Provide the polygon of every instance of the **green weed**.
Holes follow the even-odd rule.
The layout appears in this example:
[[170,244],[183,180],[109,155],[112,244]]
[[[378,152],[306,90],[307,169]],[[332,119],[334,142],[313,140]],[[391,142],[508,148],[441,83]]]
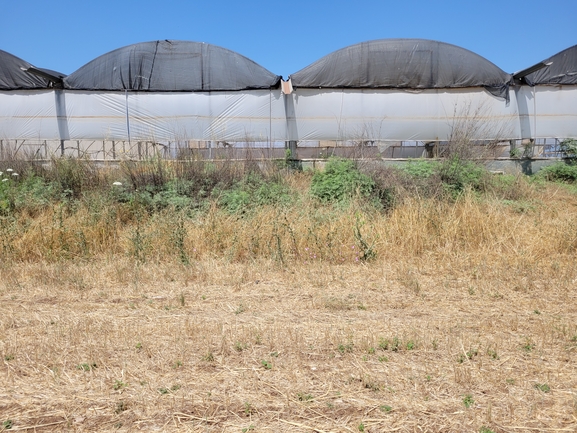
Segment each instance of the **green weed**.
[[462,401],[466,408],[470,408],[474,403],[474,400],[471,394],[466,394],[468,395],[465,395]]
[[499,355],[498,354],[495,350],[489,349],[487,349],[487,356],[488,354],[491,358],[496,360],[499,359]]
[[534,388],[538,389],[538,390],[543,392],[545,393],[549,393],[551,389],[549,385],[547,384],[538,384],[538,383],[534,385]]
[[341,354],[348,353],[352,353],[353,351],[354,345],[351,341],[350,343],[344,344],[339,344],[337,348],[337,349]]
[[383,339],[382,337],[379,342],[379,349],[383,350],[387,350],[389,349],[389,345],[390,343],[388,339]]
[[253,406],[250,402],[245,402],[244,405],[244,412],[246,416],[250,416],[255,410]]
[[129,385],[121,380],[116,380],[113,385],[113,389],[116,390],[120,390],[126,387]]
[[249,344],[238,341],[234,343],[234,349],[238,352],[242,352],[242,351],[247,349]]
[[531,352],[536,346],[534,343],[529,340],[528,340],[522,345],[522,349],[527,352]]
[[95,363],[87,364],[89,363],[82,363],[76,366],[76,367],[78,370],[89,371],[97,368],[97,364]]
[[297,396],[298,400],[306,402],[314,400],[314,397],[310,394],[298,393]]

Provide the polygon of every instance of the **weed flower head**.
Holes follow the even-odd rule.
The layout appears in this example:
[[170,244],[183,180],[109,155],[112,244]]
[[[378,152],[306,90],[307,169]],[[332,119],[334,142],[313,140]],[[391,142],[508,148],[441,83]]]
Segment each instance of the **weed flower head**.
[[117,181],[116,181],[111,185],[116,186],[122,186],[122,183]]
[[8,181],[8,178],[4,178],[3,180],[2,178],[2,182],[4,182]]
[[13,169],[9,168],[5,171],[9,172],[13,172]]
[[13,174],[12,172],[12,176],[16,176],[14,177],[19,176],[19,174],[14,172]]

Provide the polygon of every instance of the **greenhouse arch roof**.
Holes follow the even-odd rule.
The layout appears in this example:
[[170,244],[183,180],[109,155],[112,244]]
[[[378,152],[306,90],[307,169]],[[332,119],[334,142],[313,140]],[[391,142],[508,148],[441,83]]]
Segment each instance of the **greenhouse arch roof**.
[[562,85],[566,84],[573,85],[577,84],[577,44],[556,54],[541,63],[547,64],[552,63],[547,67],[543,68],[525,77],[525,81],[531,85]]
[[442,42],[420,39],[380,39],[361,43],[338,50],[322,58],[290,76],[293,87],[322,88],[394,88],[417,89],[483,87],[495,95],[506,98],[511,76],[483,57],[463,48]]
[[67,77],[64,81],[66,89],[89,90],[105,90],[156,91],[160,92],[173,91],[213,91],[259,89],[268,89],[278,86],[281,77],[273,74],[253,61],[237,53],[221,47],[204,43],[185,41],[163,40],[135,44],[109,52],[91,61]]
[[53,75],[61,78],[63,75],[56,72],[43,69],[34,68],[30,63],[5,51],[0,50],[0,90],[40,89],[46,89],[52,87],[53,83],[49,80],[43,77],[26,71],[31,69],[43,72],[47,75]]

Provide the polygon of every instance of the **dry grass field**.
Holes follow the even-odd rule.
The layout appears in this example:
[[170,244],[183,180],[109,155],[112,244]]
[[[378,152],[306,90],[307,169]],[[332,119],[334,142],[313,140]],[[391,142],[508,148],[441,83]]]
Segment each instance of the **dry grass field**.
[[10,233],[4,227],[0,282],[0,431],[380,432],[577,432],[577,195],[553,183],[536,187],[521,182],[516,189],[525,189],[520,200],[481,199],[467,192],[455,201],[408,197],[387,213],[352,206],[336,212],[322,206],[312,213],[304,203],[283,208],[264,206],[244,218],[214,208],[186,221],[168,211],[140,218],[126,216],[124,207],[102,206],[98,218],[81,206],[73,209],[51,206],[17,217]]

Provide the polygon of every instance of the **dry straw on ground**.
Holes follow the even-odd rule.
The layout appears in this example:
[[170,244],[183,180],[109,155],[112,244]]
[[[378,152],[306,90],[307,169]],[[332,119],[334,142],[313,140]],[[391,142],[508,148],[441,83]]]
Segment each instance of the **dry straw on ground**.
[[[339,218],[290,210],[266,209],[248,219],[227,217],[212,210],[201,220],[184,224],[184,250],[190,263],[182,264],[169,246],[177,225],[168,226],[164,220],[124,221],[121,215],[89,225],[79,212],[57,218],[56,210],[34,215],[26,232],[14,240],[0,267],[0,382],[0,422],[11,431],[41,431],[342,432],[411,432],[415,431],[474,432],[568,432],[577,430],[577,292],[575,196],[550,186],[535,193],[524,206],[477,201],[470,195],[454,203],[411,199],[386,214],[342,212]],[[364,263],[356,228],[378,257]],[[69,242],[68,256],[49,255],[56,242]],[[79,231],[85,234],[89,256],[73,240]],[[140,229],[145,260],[134,255]]]

